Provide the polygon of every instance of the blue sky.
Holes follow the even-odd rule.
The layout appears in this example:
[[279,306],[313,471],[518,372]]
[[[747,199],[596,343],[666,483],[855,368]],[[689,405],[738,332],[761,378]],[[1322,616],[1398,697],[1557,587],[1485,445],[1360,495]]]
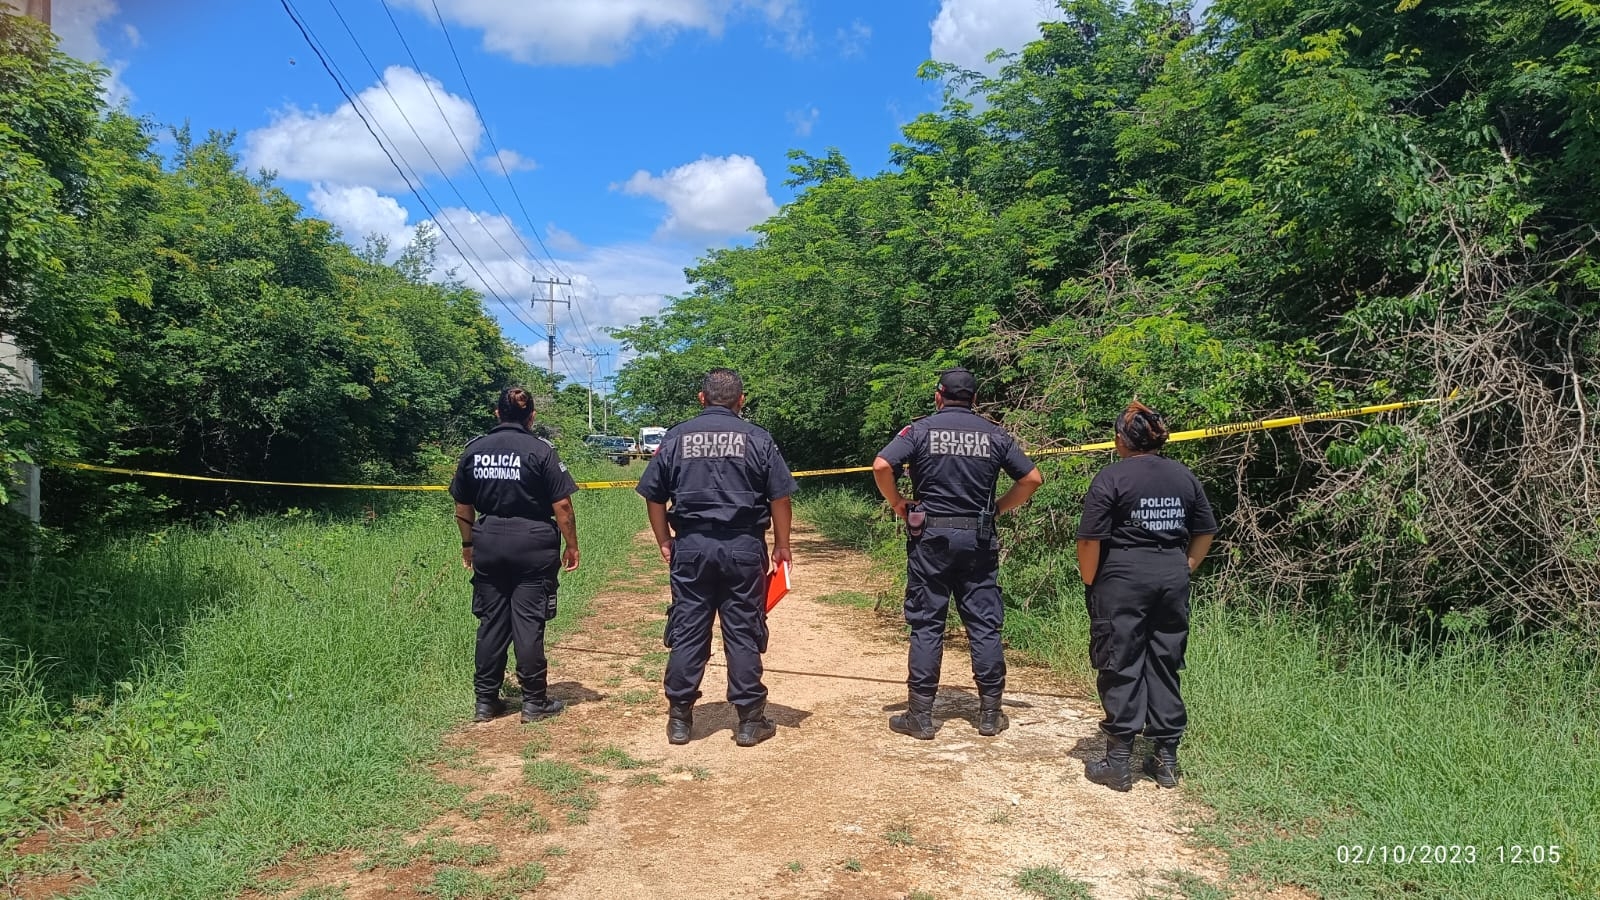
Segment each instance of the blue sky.
[[356,246],[370,234],[384,235],[398,252],[420,221],[435,221],[460,249],[443,242],[439,267],[504,299],[485,302],[513,338],[543,362],[545,306],[529,309],[533,277],[570,276],[574,286],[557,289],[574,307],[557,306],[558,370],[586,379],[585,355],[612,351],[594,365],[600,377],[615,369],[619,355],[603,327],[630,324],[686,289],[681,270],[710,249],[750,240],[748,230],[788,200],[786,151],[841,149],[859,174],[880,171],[903,123],[938,106],[938,87],[915,78],[918,65],[931,57],[985,70],[988,50],[1020,48],[1054,8],[1047,0],[890,0],[873,4],[838,0],[386,0],[305,0],[290,1],[428,201],[425,209],[383,155],[278,0],[218,3],[193,0],[55,0],[54,23],[69,53],[101,61],[113,71],[107,94],[158,123],[235,132],[246,167],[275,170],[281,185],[314,215],[333,221]]

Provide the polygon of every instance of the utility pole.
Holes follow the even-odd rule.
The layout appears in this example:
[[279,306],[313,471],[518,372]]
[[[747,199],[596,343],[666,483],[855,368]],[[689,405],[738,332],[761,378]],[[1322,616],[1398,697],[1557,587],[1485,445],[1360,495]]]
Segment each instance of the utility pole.
[[597,358],[609,357],[609,351],[593,352],[579,350],[578,352],[585,357],[588,368],[588,431],[593,434],[593,407],[595,362]]
[[[609,423],[609,390],[607,394],[602,395],[603,425],[602,429],[603,433],[610,434]],[[614,375],[601,379],[602,384],[609,382],[614,382]]]
[[[5,380],[13,382],[36,397],[42,393],[41,376],[36,365],[15,342],[15,336],[0,334],[0,373],[4,373]],[[11,506],[17,512],[27,516],[32,523],[38,524],[40,520],[40,469],[34,463],[17,465],[14,475],[14,495]],[[48,28],[52,25],[51,0],[21,0],[20,9],[23,15],[36,19]],[[17,2],[10,2],[10,6],[17,7]]]
[[[558,300],[555,295],[556,286],[568,286],[572,284],[571,280],[549,279],[539,279],[535,278],[532,283],[548,285],[549,291],[547,301],[549,305],[547,323],[547,368],[551,375],[555,375],[554,362],[556,335],[556,330],[554,312],[554,305],[559,302],[570,307],[571,300]],[[539,302],[536,298],[533,302]]]

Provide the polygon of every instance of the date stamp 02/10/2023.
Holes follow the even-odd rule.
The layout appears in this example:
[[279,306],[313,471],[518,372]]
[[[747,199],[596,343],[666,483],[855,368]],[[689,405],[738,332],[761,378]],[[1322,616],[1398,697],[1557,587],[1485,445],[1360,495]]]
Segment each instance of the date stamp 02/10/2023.
[[1400,843],[1340,844],[1335,849],[1336,860],[1342,864],[1371,865],[1461,865],[1492,864],[1529,865],[1552,865],[1562,862],[1562,847],[1557,844],[1521,844],[1509,843],[1489,845],[1464,844]]

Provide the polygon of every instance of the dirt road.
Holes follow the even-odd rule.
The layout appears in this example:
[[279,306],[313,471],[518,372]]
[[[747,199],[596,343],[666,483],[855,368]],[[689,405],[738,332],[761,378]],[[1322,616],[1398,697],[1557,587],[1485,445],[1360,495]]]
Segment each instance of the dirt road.
[[[755,748],[738,748],[731,739],[735,716],[722,697],[725,675],[715,650],[689,745],[666,744],[660,630],[669,595],[664,568],[642,534],[629,573],[601,594],[582,629],[551,649],[553,693],[571,704],[566,714],[538,726],[521,726],[514,717],[463,728],[451,741],[464,758],[443,776],[469,788],[465,803],[388,853],[344,854],[283,868],[278,896],[417,897],[518,896],[518,881],[496,874],[529,861],[543,865],[544,881],[530,895],[560,898],[989,898],[1038,896],[1016,886],[1018,873],[1040,867],[1086,884],[1095,899],[1182,896],[1175,883],[1220,880],[1218,861],[1185,844],[1180,791],[1162,791],[1145,778],[1126,796],[1083,781],[1081,760],[1099,748],[1094,700],[1070,696],[1043,672],[1014,665],[1006,704],[1012,727],[996,738],[979,737],[965,643],[949,641],[935,717],[943,723],[935,741],[921,742],[888,732],[885,718],[904,704],[905,647],[894,617],[838,604],[842,591],[870,595],[889,586],[865,559],[801,530],[795,537],[795,590],[773,613],[767,666],[771,716],[781,725],[777,737]],[[459,881],[483,892],[446,890]]]

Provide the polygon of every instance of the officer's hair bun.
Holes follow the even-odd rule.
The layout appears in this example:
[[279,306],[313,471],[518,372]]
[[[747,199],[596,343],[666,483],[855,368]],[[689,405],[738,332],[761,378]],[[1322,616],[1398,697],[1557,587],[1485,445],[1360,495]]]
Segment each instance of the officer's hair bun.
[[1152,452],[1160,449],[1167,441],[1170,434],[1170,430],[1163,416],[1147,406],[1137,401],[1132,401],[1118,418],[1116,424],[1116,432],[1132,450],[1143,452]]
[[531,395],[521,386],[511,386],[504,389],[501,393],[497,403],[497,411],[501,421],[506,422],[526,423],[532,416],[534,409]]

